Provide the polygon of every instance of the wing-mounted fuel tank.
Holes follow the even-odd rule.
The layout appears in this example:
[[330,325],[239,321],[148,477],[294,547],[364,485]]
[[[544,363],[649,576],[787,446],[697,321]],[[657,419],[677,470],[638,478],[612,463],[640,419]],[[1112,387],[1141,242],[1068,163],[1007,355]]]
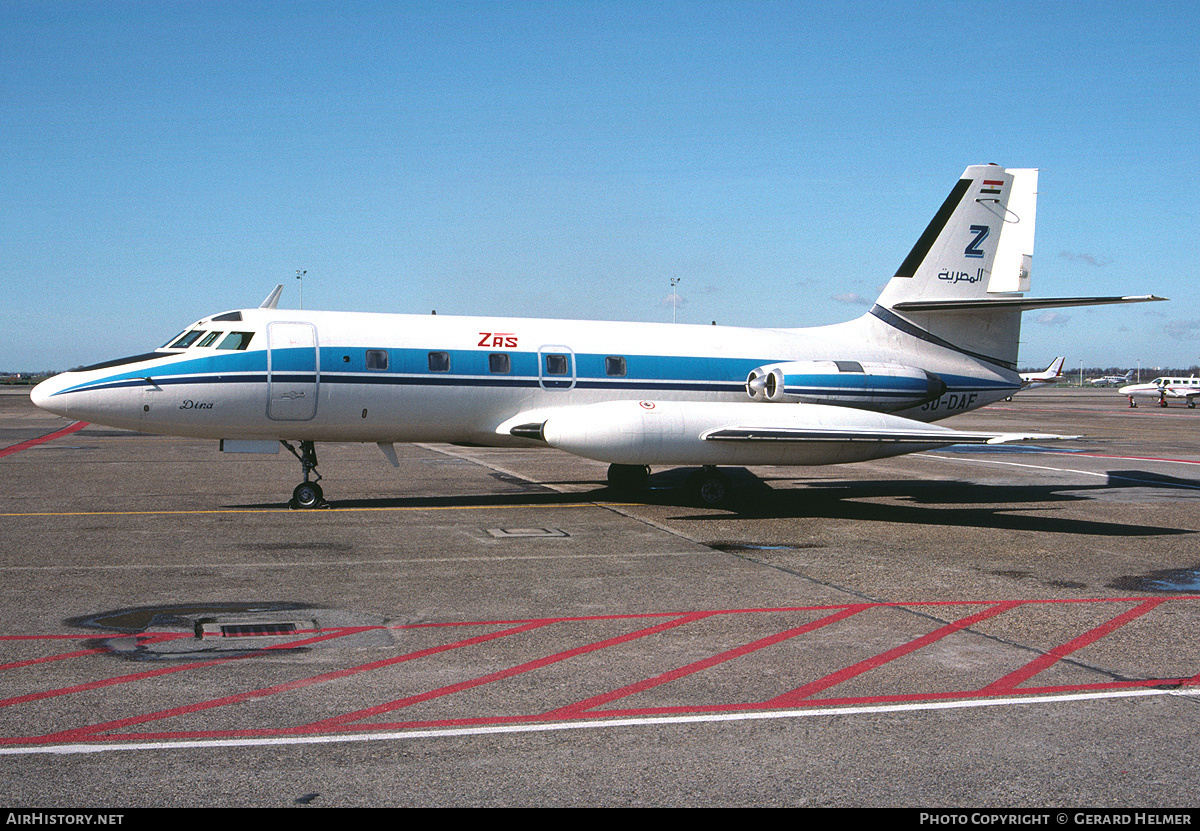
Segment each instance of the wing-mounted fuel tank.
[[746,390],[750,398],[755,401],[817,403],[883,412],[892,412],[910,408],[940,397],[948,387],[938,376],[920,368],[896,364],[864,363],[853,361],[822,360],[818,361],[793,361],[762,366],[751,371],[746,382]]

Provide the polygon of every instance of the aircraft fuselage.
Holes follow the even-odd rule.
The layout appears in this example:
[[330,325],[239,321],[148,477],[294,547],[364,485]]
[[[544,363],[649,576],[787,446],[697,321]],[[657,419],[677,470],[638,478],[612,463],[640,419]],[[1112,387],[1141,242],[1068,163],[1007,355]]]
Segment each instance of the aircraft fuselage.
[[[36,390],[35,403],[69,417],[152,433],[220,439],[275,439],[372,442],[440,441],[497,445],[528,443],[499,428],[515,416],[614,400],[748,402],[747,377],[755,368],[794,361],[895,362],[898,332],[884,343],[859,321],[809,329],[755,329],[719,326],[251,309],[204,318],[186,331],[195,333],[189,345],[58,375]],[[1020,384],[1014,372],[988,367],[948,349],[939,357],[926,348],[920,370],[936,375],[945,385],[934,398],[920,391],[876,407],[925,423],[982,406],[1011,394]],[[817,377],[796,400],[811,403],[871,382],[858,372]],[[232,332],[249,341],[243,349],[220,348]],[[899,397],[906,393],[893,382],[883,392]]]

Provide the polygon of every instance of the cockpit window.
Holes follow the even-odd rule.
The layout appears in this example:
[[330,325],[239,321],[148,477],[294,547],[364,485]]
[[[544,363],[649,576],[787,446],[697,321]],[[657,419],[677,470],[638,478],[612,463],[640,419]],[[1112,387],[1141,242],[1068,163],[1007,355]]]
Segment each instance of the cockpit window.
[[199,347],[205,347],[210,346],[224,333],[217,331],[213,331],[208,334],[196,344]]
[[178,339],[167,348],[176,349],[181,349],[190,347],[195,341],[205,334],[205,330],[196,329],[188,332]]
[[220,350],[245,350],[251,341],[254,333],[250,332],[231,332],[215,347]]

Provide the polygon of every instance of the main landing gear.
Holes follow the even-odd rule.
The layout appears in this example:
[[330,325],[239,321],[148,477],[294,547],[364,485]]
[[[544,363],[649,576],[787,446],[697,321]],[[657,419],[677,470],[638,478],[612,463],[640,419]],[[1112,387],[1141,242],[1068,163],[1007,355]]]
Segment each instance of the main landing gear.
[[650,470],[649,466],[643,465],[611,464],[608,469],[607,478],[610,487],[617,491],[630,493],[643,490],[647,486]]
[[[299,441],[300,448],[299,452],[287,441],[279,442],[300,461],[304,476],[304,481],[295,487],[289,507],[293,509],[325,508],[330,507],[323,497],[323,491],[318,482],[322,477],[316,469],[318,463],[316,455],[314,441]],[[315,477],[310,482],[310,475]]]
[[[701,507],[718,508],[728,507],[734,497],[734,489],[729,479],[714,466],[706,466],[689,475],[684,485],[690,503]],[[626,494],[633,494],[641,491],[647,486],[650,470],[649,466],[639,465],[610,464],[606,479],[613,490]]]
[[733,499],[734,491],[733,486],[729,479],[714,466],[705,466],[689,476],[685,486],[692,501],[701,507],[718,508],[724,508],[729,506]]

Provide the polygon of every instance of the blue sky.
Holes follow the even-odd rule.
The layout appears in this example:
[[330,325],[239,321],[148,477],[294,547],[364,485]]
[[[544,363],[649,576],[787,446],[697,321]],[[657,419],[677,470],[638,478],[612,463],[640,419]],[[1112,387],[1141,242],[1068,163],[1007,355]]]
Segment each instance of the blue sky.
[[1161,294],[1169,303],[1025,314],[1020,363],[1040,367],[1062,353],[1070,367],[1200,364],[1200,316],[1195,291],[1200,223],[1191,168],[1200,146],[1199,12],[1194,3],[1007,3],[553,2],[66,2],[8,0],[0,6],[0,282],[8,297],[0,312],[0,370],[58,369],[153,348],[201,315],[258,304],[276,283],[285,283],[283,306],[298,305],[301,268],[305,308],[671,321],[671,278],[679,278],[679,322],[801,327],[847,320],[864,312],[968,164],[1041,168],[1033,295]]

